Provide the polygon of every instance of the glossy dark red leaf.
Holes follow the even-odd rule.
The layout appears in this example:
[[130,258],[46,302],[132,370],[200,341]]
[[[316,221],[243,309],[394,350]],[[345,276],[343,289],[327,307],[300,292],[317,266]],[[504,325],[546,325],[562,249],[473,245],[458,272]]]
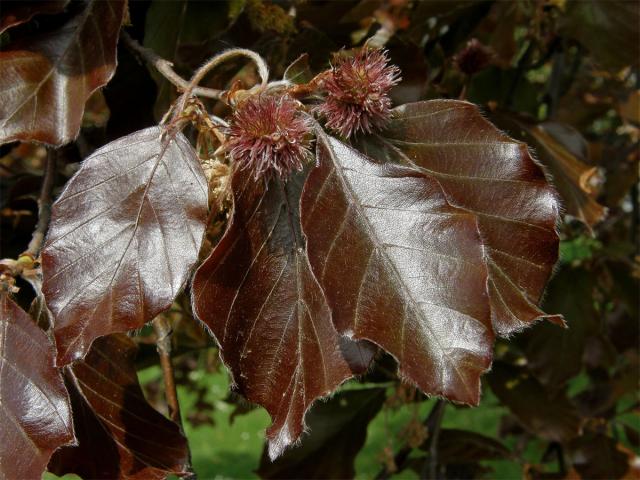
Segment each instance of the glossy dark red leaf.
[[7,479],[40,478],[53,452],[59,447],[74,442],[74,436],[69,397],[59,372],[54,366],[55,349],[43,331],[38,328],[33,320],[3,292],[0,297],[0,478]]
[[583,369],[585,346],[589,337],[595,335],[601,328],[599,314],[594,305],[595,286],[593,274],[589,270],[566,266],[554,276],[550,283],[544,304],[545,308],[563,314],[570,328],[563,329],[551,324],[541,324],[524,333],[518,340],[523,346],[523,350],[528,361],[528,368],[536,377],[541,382],[551,390],[561,388]]
[[526,145],[505,135],[483,117],[476,106],[466,102],[451,100],[435,100],[404,105],[395,109],[394,118],[383,136],[372,142],[378,160],[387,159],[414,166],[439,183],[449,203],[467,212],[477,220],[481,238],[483,253],[489,272],[489,294],[493,327],[498,334],[507,335],[524,328],[543,316],[556,323],[564,324],[560,315],[546,315],[538,306],[546,283],[557,260],[559,239],[555,228],[559,218],[559,204],[556,192],[546,179],[542,169],[532,158]]
[[495,362],[488,377],[489,385],[502,404],[508,407],[522,425],[531,432],[546,440],[558,442],[566,442],[578,436],[582,427],[582,420],[576,408],[563,391],[551,392],[529,374],[527,370],[502,362]]
[[27,141],[36,141],[54,145],[62,145],[74,139],[78,134],[86,101],[94,91],[108,82],[112,76],[116,65],[116,46],[125,6],[124,0],[86,0],[80,12],[56,30],[36,34],[9,44],[0,53],[0,69],[3,73],[0,77],[0,144],[16,140]]
[[414,167],[378,163],[339,141],[319,131],[317,135],[317,154],[320,166],[312,171],[305,185],[301,205],[303,229],[308,239],[309,258],[314,272],[326,295],[338,331],[352,338],[369,340],[379,345],[398,359],[400,376],[430,395],[440,395],[463,403],[478,404],[480,392],[480,375],[489,367],[492,357],[493,335],[487,291],[488,275],[476,219],[471,213],[454,207],[448,202],[439,183],[430,175]]
[[300,227],[298,202],[304,173],[298,174],[284,183],[276,177],[268,183],[262,180],[255,181],[249,171],[237,169],[232,178],[234,205],[231,223],[222,239],[196,273],[192,287],[194,311],[199,319],[207,325],[220,345],[222,359],[231,371],[235,387],[249,400],[266,408],[274,421],[267,431],[270,458],[275,458],[300,437],[304,427],[304,415],[314,401],[331,393],[338,385],[358,372],[365,370],[372,356],[371,349],[339,336],[331,321],[331,315],[323,294],[310,268]]
[[137,350],[133,341],[123,334],[115,334],[96,341],[85,359],[66,369],[66,378],[72,401],[75,424],[79,445],[70,447],[64,447],[54,454],[49,465],[49,470],[59,475],[74,473],[84,478],[101,479],[164,479],[170,474],[185,475],[188,462],[187,441],[176,424],[152,408],[145,399],[139,384],[134,362]]
[[533,147],[540,161],[547,167],[560,194],[563,201],[564,211],[582,222],[589,228],[600,222],[606,217],[607,209],[596,201],[599,191],[599,185],[604,181],[597,167],[588,164],[588,146],[586,141],[579,132],[568,125],[556,122],[544,122],[536,124],[524,118],[505,113],[497,113],[491,116],[501,128],[505,128],[509,133],[526,142]]
[[183,135],[179,134],[168,143],[161,137],[163,130],[159,127],[152,127],[114,141],[93,153],[84,163],[53,206],[51,226],[42,253],[44,280],[43,291],[54,317],[54,330],[58,351],[57,364],[64,365],[85,355],[94,339],[103,335],[139,328],[169,306],[186,282],[197,259],[204,233],[207,214],[207,182],[194,150]]
[[369,422],[379,413],[385,398],[385,389],[376,387],[341,391],[326,402],[318,402],[310,411],[307,418],[310,434],[304,436],[301,444],[287,451],[284,455],[272,462],[268,457],[266,448],[263,452],[259,467],[256,472],[262,479],[346,479],[355,477],[355,458],[365,442]]
[[10,28],[27,22],[36,15],[45,14],[54,14],[63,11],[69,0],[33,0],[29,1],[19,0],[11,0],[2,2],[2,8],[0,12],[0,33]]

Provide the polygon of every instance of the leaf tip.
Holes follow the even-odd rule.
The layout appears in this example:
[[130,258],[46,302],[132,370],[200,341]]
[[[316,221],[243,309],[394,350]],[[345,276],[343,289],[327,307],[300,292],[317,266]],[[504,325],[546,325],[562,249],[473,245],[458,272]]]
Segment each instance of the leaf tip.
[[273,438],[269,438],[268,443],[268,451],[269,457],[272,462],[276,460],[283,453],[285,449],[293,443],[293,439],[289,430],[287,426],[285,425],[275,434]]
[[87,351],[87,349],[74,343],[66,345],[67,346],[61,344],[65,337],[59,338],[56,334],[56,344],[57,350],[54,361],[55,368],[61,368],[83,359]]
[[545,315],[542,317],[550,322],[563,328],[567,329],[569,328],[567,323],[563,315],[559,314],[553,314],[549,315]]

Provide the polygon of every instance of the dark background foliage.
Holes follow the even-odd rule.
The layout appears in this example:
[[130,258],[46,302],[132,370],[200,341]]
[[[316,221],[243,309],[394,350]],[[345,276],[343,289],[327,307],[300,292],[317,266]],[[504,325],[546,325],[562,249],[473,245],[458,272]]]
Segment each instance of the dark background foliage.
[[[557,188],[564,208],[560,231],[560,261],[544,295],[543,311],[565,316],[569,329],[545,321],[497,342],[493,367],[484,377],[481,405],[472,408],[430,399],[398,380],[394,360],[381,355],[367,374],[344,385],[333,397],[311,408],[303,442],[272,464],[262,446],[268,415],[228,392],[229,380],[213,342],[193,320],[188,296],[181,294],[169,310],[161,314],[171,326],[184,429],[191,448],[193,468],[202,478],[259,476],[263,478],[585,478],[637,478],[640,441],[638,292],[639,265],[638,142],[640,135],[640,4],[633,0],[395,1],[160,1],[123,3],[125,31],[168,61],[186,78],[207,58],[232,46],[254,49],[267,60],[273,78],[281,78],[290,63],[306,52],[313,74],[328,67],[331,53],[370,41],[388,49],[391,62],[401,67],[403,81],[391,92],[395,105],[426,99],[459,98],[479,105],[485,116],[510,135],[526,142]],[[155,333],[145,326],[130,341],[123,336],[105,337],[83,361],[64,373],[73,408],[86,412],[83,431],[103,453],[84,452],[86,463],[68,467],[71,446],[58,451],[48,467],[51,473],[113,478],[141,460],[156,456],[153,475],[182,471],[184,438],[147,405],[133,373],[137,370],[147,401],[160,411],[167,412],[155,348]],[[152,68],[148,68],[120,41],[117,48],[117,69],[105,87],[87,95],[110,77],[111,73],[84,75],[89,64],[70,60],[70,65],[84,65],[62,87],[86,109],[66,112],[82,127],[76,140],[57,151],[56,197],[82,160],[109,141],[156,124],[176,97],[175,89]],[[37,201],[48,148],[39,144],[14,142],[0,146],[0,258],[15,258],[27,247],[38,218]],[[16,45],[38,38],[32,48],[35,63],[56,42],[65,43],[63,24],[75,21],[77,2],[2,2],[1,44],[6,63]],[[114,59],[96,57],[95,42],[116,42],[107,25],[118,12],[95,12],[102,23],[68,54],[107,65]],[[255,71],[240,60],[224,64],[207,77],[201,86],[228,87],[238,80],[247,86],[256,82]],[[96,374],[115,382],[119,405],[126,414],[111,416],[99,397],[88,394],[101,386]],[[73,137],[69,130],[38,124],[37,142],[60,143]],[[11,141],[25,139],[19,128],[36,114],[35,110],[20,111],[7,137]],[[28,312],[33,296],[26,283],[18,279],[17,302]],[[213,221],[207,234],[211,242],[220,237],[221,223]],[[118,374],[104,360],[105,355],[123,363]],[[10,88],[11,79],[0,72],[0,91]],[[225,105],[208,103],[214,113],[225,114]],[[122,428],[143,439],[118,437]],[[153,429],[139,423],[141,416],[154,423]],[[37,298],[30,311],[37,316]],[[104,421],[114,428],[105,434]]]

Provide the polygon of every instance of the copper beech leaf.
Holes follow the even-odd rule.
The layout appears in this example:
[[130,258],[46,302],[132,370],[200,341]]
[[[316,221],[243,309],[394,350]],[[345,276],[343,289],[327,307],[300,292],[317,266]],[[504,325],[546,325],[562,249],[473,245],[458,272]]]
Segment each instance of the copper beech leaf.
[[565,212],[583,223],[590,229],[606,217],[607,209],[597,202],[598,191],[603,179],[597,167],[588,164],[588,144],[580,133],[569,125],[551,121],[543,122],[537,124],[526,118],[503,112],[492,114],[492,120],[514,136],[526,142],[533,147],[540,161],[547,167],[562,198]]
[[59,371],[54,366],[55,349],[43,331],[38,328],[33,320],[6,294],[2,293],[0,297],[0,426],[0,478],[12,479],[37,478],[41,477],[53,452],[59,447],[74,442],[74,437],[69,398]]
[[164,479],[170,474],[185,475],[188,463],[187,441],[176,424],[152,408],[145,399],[139,384],[134,362],[137,350],[133,341],[123,334],[115,334],[98,339],[84,360],[66,368],[66,382],[71,396],[78,441],[78,446],[64,447],[54,454],[48,468],[58,475],[74,473],[84,478],[101,479]]
[[236,169],[232,178],[234,204],[232,220],[225,235],[196,273],[192,286],[194,310],[198,318],[208,326],[221,348],[221,357],[231,372],[236,389],[250,401],[264,406],[273,419],[267,433],[269,444],[269,456],[273,459],[281,454],[285,448],[297,440],[303,431],[305,413],[316,399],[328,395],[342,382],[366,369],[372,357],[372,349],[339,336],[331,321],[331,314],[321,289],[311,271],[300,226],[298,201],[304,174],[298,174],[284,183],[278,179],[255,181],[249,171]]
[[[585,224],[589,229],[604,219],[607,214],[607,208],[599,204],[596,199],[599,193],[599,187],[603,180],[602,176],[597,167],[586,163],[588,155],[586,142],[579,132],[567,125],[553,122],[545,122],[535,126],[529,125],[523,138],[536,149],[541,162],[548,168],[553,177],[556,186],[564,202],[566,213],[570,214]],[[584,143],[584,148],[579,149],[580,143]]]
[[377,387],[339,391],[326,402],[321,402],[310,411],[308,418],[310,434],[305,436],[301,444],[289,450],[279,458],[272,462],[264,449],[256,474],[263,479],[346,479],[355,477],[355,459],[365,442],[369,424],[382,408],[385,398],[385,389]]
[[487,380],[492,391],[498,398],[502,404],[508,407],[522,425],[528,430],[549,441],[566,442],[574,438],[580,433],[582,426],[582,420],[576,407],[566,395],[564,390],[553,392],[549,391],[523,368],[514,366],[501,361],[495,361]]
[[94,91],[108,82],[112,76],[116,66],[116,46],[124,10],[125,0],[87,0],[80,11],[56,30],[38,33],[11,43],[0,51],[0,143],[15,141],[36,141],[54,145],[62,145],[74,139],[78,134],[86,101]]
[[437,180],[418,169],[390,163],[378,163],[320,130],[317,134],[317,156],[321,166],[312,171],[305,185],[301,208],[303,229],[308,239],[309,259],[315,274],[326,295],[338,331],[349,337],[368,340],[378,344],[398,360],[400,376],[419,387],[424,392],[471,404],[478,404],[480,392],[480,375],[491,365],[493,337],[486,286],[488,275],[475,216],[449,204]]
[[169,307],[185,283],[197,259],[204,233],[207,214],[207,182],[194,150],[183,135],[179,133],[170,141],[162,137],[163,130],[159,127],[151,127],[126,136],[104,146],[87,158],[53,206],[51,226],[42,253],[44,281],[43,291],[54,317],[54,330],[58,351],[57,364],[64,365],[85,355],[94,339],[107,334],[139,328]]
[[552,322],[564,325],[561,315],[546,315],[538,306],[546,283],[558,258],[559,239],[555,228],[559,218],[559,203],[556,192],[546,179],[542,169],[532,158],[526,145],[509,137],[483,118],[476,106],[466,102],[451,100],[435,100],[404,105],[394,109],[394,117],[384,135],[368,142],[374,157],[410,165],[437,181],[450,204],[469,213],[476,219],[482,241],[483,256],[489,272],[488,286],[493,328],[499,335],[507,335],[524,328],[543,316]]

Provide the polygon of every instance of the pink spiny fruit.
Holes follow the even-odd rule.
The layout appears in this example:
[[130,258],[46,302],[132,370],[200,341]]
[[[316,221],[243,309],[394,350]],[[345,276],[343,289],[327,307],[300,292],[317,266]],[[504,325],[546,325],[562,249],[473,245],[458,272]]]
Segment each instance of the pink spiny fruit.
[[400,81],[400,70],[396,66],[388,64],[389,60],[385,51],[379,49],[373,50],[364,49],[352,57],[337,57],[324,83],[327,94],[326,100],[314,110],[326,119],[326,127],[344,137],[348,138],[359,132],[371,133],[374,129],[383,129],[390,118],[391,108],[391,101],[388,95],[389,90]]
[[263,94],[252,96],[241,102],[234,111],[228,130],[228,139],[225,147],[230,156],[239,168],[252,170],[255,179],[261,176],[269,177],[274,174],[286,179],[294,170],[302,170],[306,161],[312,157],[310,147],[312,126],[310,119],[304,117],[300,110],[300,103],[288,96],[275,96]]

